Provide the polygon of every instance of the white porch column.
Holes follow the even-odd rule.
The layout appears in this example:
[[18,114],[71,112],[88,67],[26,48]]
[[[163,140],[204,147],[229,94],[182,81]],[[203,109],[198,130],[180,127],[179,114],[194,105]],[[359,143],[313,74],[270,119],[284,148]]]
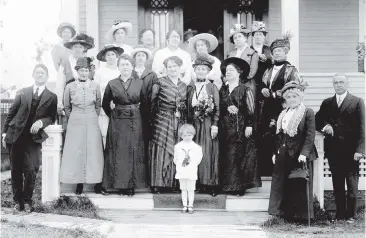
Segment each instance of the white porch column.
[[288,31],[290,31],[291,32],[293,36],[291,40],[291,49],[288,54],[287,60],[293,65],[301,72],[301,70],[299,66],[299,1],[301,0],[281,0],[281,18],[282,34]]
[[[366,47],[366,45],[366,8],[366,0],[359,0],[359,42],[364,42]],[[364,61],[364,68],[366,72],[366,58]]]
[[60,0],[61,2],[61,8],[59,16],[60,22],[67,22],[72,24],[76,27],[76,31],[79,32],[79,0]]
[[95,48],[94,48],[89,51],[88,52],[88,56],[93,56],[95,57],[99,51],[99,13],[98,9],[99,5],[98,4],[98,0],[86,0],[86,33],[94,38],[94,40]]
[[42,203],[48,202],[53,200],[59,198],[60,194],[60,186],[59,177],[61,157],[62,135],[62,125],[49,125],[45,130],[49,137],[42,145]]

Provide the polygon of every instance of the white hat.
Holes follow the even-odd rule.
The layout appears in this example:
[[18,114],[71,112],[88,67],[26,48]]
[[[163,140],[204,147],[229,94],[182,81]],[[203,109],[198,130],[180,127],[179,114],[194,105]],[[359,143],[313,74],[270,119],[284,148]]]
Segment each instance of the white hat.
[[230,29],[229,36],[229,42],[234,43],[233,39],[233,35],[237,33],[243,33],[245,35],[249,35],[251,31],[248,29],[242,24],[234,24],[232,28]]
[[196,35],[189,40],[189,47],[194,50],[195,50],[195,45],[198,40],[204,40],[208,41],[210,46],[209,45],[208,52],[209,53],[216,49],[218,45],[218,41],[216,37],[214,35],[207,33],[202,33],[197,35]]
[[112,42],[114,42],[114,34],[116,30],[123,28],[125,31],[126,35],[129,35],[131,33],[132,29],[132,24],[128,21],[122,21],[124,22],[117,23],[111,26],[111,27],[106,34],[106,37],[107,41]]
[[142,45],[137,45],[133,50],[131,53],[131,56],[133,59],[138,52],[143,52],[147,54],[147,59],[148,59],[152,56],[152,52],[147,48]]

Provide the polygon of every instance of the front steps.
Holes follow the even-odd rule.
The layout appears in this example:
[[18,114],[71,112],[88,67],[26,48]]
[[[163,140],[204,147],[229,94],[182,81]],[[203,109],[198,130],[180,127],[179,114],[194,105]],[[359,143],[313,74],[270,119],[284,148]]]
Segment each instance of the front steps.
[[[181,200],[181,196],[179,193],[173,194],[151,194],[145,189],[141,190],[138,190],[133,197],[123,196],[113,194],[105,196],[91,192],[86,192],[85,195],[89,197],[95,205],[97,205],[100,209],[127,210],[180,210],[182,206]],[[263,179],[261,188],[257,188],[249,189],[245,195],[241,197],[230,195],[218,195],[215,197],[205,194],[195,194],[195,201],[194,206],[196,210],[213,211],[237,211],[260,212],[264,212],[268,210],[270,186],[271,181]],[[76,196],[72,191],[65,191],[64,195],[71,196]],[[85,187],[86,191],[92,191],[92,186]]]

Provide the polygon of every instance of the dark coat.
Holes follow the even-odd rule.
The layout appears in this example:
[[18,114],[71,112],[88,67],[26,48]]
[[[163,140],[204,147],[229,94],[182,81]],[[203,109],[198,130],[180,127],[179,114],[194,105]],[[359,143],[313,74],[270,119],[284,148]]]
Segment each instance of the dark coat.
[[318,158],[317,150],[314,143],[315,137],[315,119],[313,110],[309,108],[306,108],[305,114],[298,127],[297,133],[294,137],[290,137],[289,135],[282,133],[277,134],[275,153],[284,145],[287,147],[287,151],[288,155],[292,157],[297,159],[300,154],[306,156],[309,161],[312,161]]
[[[257,86],[261,85],[263,75],[267,69],[271,68],[272,64],[272,57],[270,49],[270,47],[266,45],[263,45],[262,51],[263,53],[267,58],[267,60],[263,62],[259,59],[258,64],[258,68],[255,77],[254,76]],[[253,46],[250,47],[254,50]]]
[[322,103],[320,109],[316,114],[316,129],[321,132],[322,129],[328,124],[332,126],[334,132],[334,136],[329,135],[325,135],[324,142],[324,146],[325,158],[332,159],[342,159],[353,160],[353,156],[355,152],[361,153],[365,153],[365,107],[362,99],[353,95],[348,92],[347,95],[343,101],[340,108],[338,107],[335,96],[325,99]]
[[[1,133],[6,133],[5,141],[9,144],[12,144],[17,141],[17,140],[22,133],[25,126],[27,122],[30,112],[33,94],[33,86],[19,90],[14,101],[14,102],[10,108]],[[54,122],[57,112],[57,96],[46,88],[45,88],[43,92],[34,118],[34,122],[38,120],[42,121],[43,125],[42,129],[39,130],[38,133],[32,136],[34,141],[38,143],[41,143],[48,138],[48,136],[43,129]]]

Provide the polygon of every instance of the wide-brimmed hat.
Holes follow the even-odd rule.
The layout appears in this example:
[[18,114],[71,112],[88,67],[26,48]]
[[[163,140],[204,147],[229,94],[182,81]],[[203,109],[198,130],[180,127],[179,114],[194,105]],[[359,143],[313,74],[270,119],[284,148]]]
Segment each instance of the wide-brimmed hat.
[[70,30],[72,34],[71,38],[72,36],[73,38],[76,34],[76,31],[75,26],[74,26],[70,23],[64,22],[60,24],[57,29],[57,33],[61,39],[62,35],[62,31],[66,28],[70,29]]
[[248,29],[242,24],[234,24],[232,28],[230,29],[229,34],[229,42],[233,43],[234,45],[233,36],[234,34],[238,33],[242,33],[247,36],[249,35],[251,31]]
[[78,44],[79,44],[83,45],[86,49],[87,50],[91,49],[95,46],[93,44],[94,40],[93,38],[83,33],[76,35],[71,41],[64,43],[64,46],[69,49],[71,49],[73,45]]
[[78,59],[75,66],[75,70],[77,70],[81,68],[91,68],[92,64],[91,66],[92,59],[89,57],[82,57]]
[[214,62],[215,62],[213,58],[207,54],[208,55],[204,54],[199,54],[196,58],[192,66],[194,68],[196,66],[201,65],[205,65],[209,67],[210,69],[210,71],[213,67]]
[[300,81],[291,81],[285,84],[281,91],[281,94],[284,95],[284,92],[290,89],[294,89],[295,88],[300,90],[301,91],[305,91],[305,90],[308,86],[308,85],[307,81],[306,81],[301,78],[300,77]]
[[286,32],[283,36],[283,38],[280,38],[275,40],[271,43],[270,48],[271,52],[276,48],[285,47],[289,49],[290,51],[290,40],[292,37],[291,33],[290,32]]
[[100,61],[106,62],[105,55],[108,51],[112,51],[116,52],[118,58],[124,51],[123,48],[113,45],[106,45],[97,55],[97,59]]
[[236,57],[231,57],[226,59],[221,63],[220,67],[221,71],[224,76],[226,75],[226,68],[229,64],[233,64],[240,68],[243,72],[242,72],[241,76],[246,78],[247,77],[248,77],[250,69],[250,65],[244,60],[240,58]]
[[131,52],[131,56],[133,59],[138,52],[143,52],[147,54],[147,59],[148,59],[152,56],[152,52],[149,49],[142,45],[136,45],[138,46],[134,47],[133,51]]
[[268,31],[267,31],[265,23],[261,21],[254,21],[251,27],[251,31],[253,35],[255,32],[259,32],[268,33]]
[[107,30],[106,37],[107,41],[112,42],[114,41],[114,34],[116,30],[124,28],[126,35],[129,35],[132,31],[132,24],[128,21],[124,21],[122,22],[113,24],[108,31]]
[[207,33],[203,33],[196,35],[189,40],[189,46],[190,48],[195,50],[195,45],[198,40],[205,40],[210,43],[209,44],[208,53],[209,53],[215,50],[218,45],[218,41],[216,37],[214,35]]
[[184,37],[188,34],[192,34],[195,35],[199,32],[196,30],[189,29],[183,33],[183,37]]

